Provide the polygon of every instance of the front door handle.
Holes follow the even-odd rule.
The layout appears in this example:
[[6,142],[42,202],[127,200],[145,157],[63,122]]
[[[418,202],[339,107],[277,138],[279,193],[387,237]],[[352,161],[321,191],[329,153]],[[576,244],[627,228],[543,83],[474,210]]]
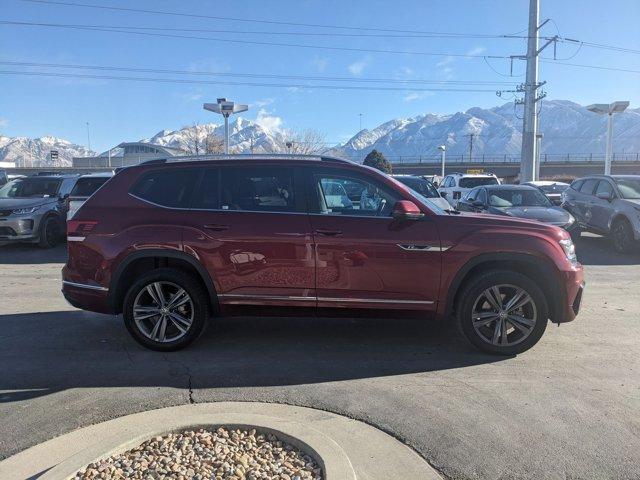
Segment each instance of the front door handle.
[[213,231],[224,231],[228,229],[228,225],[216,224],[207,224],[203,226],[205,229]]
[[340,230],[319,229],[318,229],[317,228],[314,232],[320,235],[327,236],[336,236],[342,234],[342,231]]

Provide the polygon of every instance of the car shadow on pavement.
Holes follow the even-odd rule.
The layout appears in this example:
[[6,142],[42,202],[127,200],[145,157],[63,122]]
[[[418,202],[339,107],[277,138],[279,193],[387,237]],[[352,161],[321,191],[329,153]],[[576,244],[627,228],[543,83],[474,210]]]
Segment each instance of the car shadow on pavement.
[[163,353],[146,350],[133,341],[124,328],[121,318],[78,311],[0,315],[0,363],[0,403],[29,399],[66,389],[89,387],[155,387],[198,388],[274,386],[292,385],[386,376],[457,368],[498,361],[504,358],[480,354],[454,335],[447,326],[413,319],[242,318],[218,318],[195,344],[180,352]]
[[21,243],[23,244],[8,244],[0,245],[0,264],[33,264],[56,263],[65,263],[67,259],[67,251],[66,244],[61,244],[49,249],[45,249],[33,244]]
[[583,233],[581,237],[576,240],[576,252],[579,262],[585,265],[636,265],[640,264],[640,245],[633,252],[626,254],[619,253],[614,250],[609,239],[605,237]]

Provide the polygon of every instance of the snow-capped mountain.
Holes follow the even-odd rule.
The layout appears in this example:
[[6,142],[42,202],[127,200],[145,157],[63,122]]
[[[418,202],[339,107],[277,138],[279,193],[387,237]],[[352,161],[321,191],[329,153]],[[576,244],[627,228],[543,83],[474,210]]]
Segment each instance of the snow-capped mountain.
[[[373,129],[359,132],[347,142],[330,149],[331,153],[360,159],[375,148],[394,161],[401,156],[423,156],[437,158],[437,145],[446,144],[448,155],[467,155],[469,146],[469,135],[473,133],[473,155],[516,155],[520,154],[522,116],[521,107],[515,109],[513,102],[489,109],[474,107],[464,112],[442,115],[428,113],[414,117],[390,120]],[[540,102],[540,129],[543,134],[542,152],[553,154],[602,154],[605,148],[606,136],[606,118],[588,111],[584,106],[565,100],[553,100]],[[72,156],[95,155],[83,147],[62,139],[47,136],[36,139],[21,137],[8,137],[0,135],[0,161],[15,161],[18,165],[39,166],[70,165]],[[281,129],[269,128],[260,123],[237,117],[230,124],[230,149],[232,153],[273,153],[289,151],[284,143],[296,137]],[[185,127],[177,130],[163,130],[151,137],[142,141],[180,149],[188,153],[196,153],[196,142],[200,153],[205,153],[206,139],[215,136],[220,141],[224,134],[224,125],[211,123]],[[616,115],[614,125],[614,153],[640,153],[640,109],[635,108]],[[59,150],[59,160],[53,164],[48,156],[50,150]],[[115,144],[132,139],[113,139]]]
[[[269,129],[255,122],[238,117],[229,124],[230,146],[231,153],[272,153],[284,150],[285,134],[280,130]],[[168,147],[177,148],[188,153],[195,153],[197,140],[199,153],[203,153],[204,146],[207,139],[212,135],[222,139],[224,135],[224,124],[209,123],[188,126],[177,130],[162,130],[152,137],[141,141]]]
[[[8,137],[0,134],[0,161],[13,162],[18,166],[71,166],[73,156],[88,156],[95,155],[95,152],[89,151],[83,146],[72,143],[64,139],[48,136],[32,139],[25,137]],[[49,155],[52,150],[58,151],[58,160],[51,160]]]
[[[343,145],[342,150],[346,156],[362,157],[372,149],[376,149],[392,159],[403,156],[437,155],[437,145],[446,144],[448,154],[457,155],[468,154],[470,137],[473,133],[473,155],[490,155],[519,154],[521,146],[522,112],[521,107],[515,110],[513,102],[492,109],[472,108],[466,111],[448,115],[428,114],[405,119],[398,119],[387,122],[372,130],[363,130]],[[540,102],[540,130],[543,135],[542,152],[553,154],[584,154],[604,152],[606,137],[606,118],[588,111],[584,106],[566,100],[553,100]],[[614,126],[614,152],[640,152],[640,109],[631,109],[616,115]]]

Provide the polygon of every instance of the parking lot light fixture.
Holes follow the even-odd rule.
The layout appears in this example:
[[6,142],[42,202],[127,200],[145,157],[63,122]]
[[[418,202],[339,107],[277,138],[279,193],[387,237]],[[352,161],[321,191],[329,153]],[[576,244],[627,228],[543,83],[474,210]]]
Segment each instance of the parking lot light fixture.
[[229,101],[225,98],[218,98],[216,103],[205,103],[203,106],[204,109],[210,111],[223,115],[225,124],[225,134],[224,151],[227,156],[229,153],[229,131],[228,122],[229,116],[235,113],[243,112],[248,110],[248,105],[242,104],[237,104],[233,101]]
[[591,112],[603,115],[607,115],[607,134],[606,145],[605,168],[604,172],[607,176],[611,174],[612,148],[613,116],[614,113],[622,113],[629,105],[630,101],[616,101],[609,104],[593,104],[586,107]]
[[441,151],[441,175],[444,179],[445,173],[445,165],[446,147],[445,145],[441,145],[437,147],[439,148],[437,149]]

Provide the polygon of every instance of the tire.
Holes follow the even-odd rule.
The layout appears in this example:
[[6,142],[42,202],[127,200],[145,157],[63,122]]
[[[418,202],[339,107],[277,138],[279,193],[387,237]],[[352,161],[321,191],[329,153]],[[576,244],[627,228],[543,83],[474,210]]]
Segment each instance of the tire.
[[615,251],[619,253],[629,253],[633,250],[635,241],[634,240],[634,236],[632,228],[629,222],[624,218],[619,218],[613,222],[609,234],[612,245]]
[[58,220],[54,217],[50,216],[44,220],[41,224],[38,239],[38,246],[42,248],[54,248],[62,239],[62,229]]
[[[195,277],[181,270],[169,268],[162,268],[145,273],[131,285],[125,296],[123,304],[123,317],[126,328],[137,342],[150,349],[160,351],[174,351],[184,348],[200,336],[209,318],[209,308],[208,295]],[[165,302],[158,302],[159,297],[156,285],[160,284]],[[172,298],[179,306],[170,309]],[[177,295],[181,289],[185,295],[178,298]],[[159,303],[163,303],[165,307],[157,308]],[[134,306],[137,312],[134,316]],[[188,297],[186,302],[181,301]]]
[[[544,294],[534,281],[522,274],[510,271],[494,270],[475,276],[467,282],[457,297],[455,308],[455,319],[459,331],[472,345],[484,352],[497,355],[514,355],[524,352],[537,343],[542,336],[547,326],[549,315],[548,303]],[[497,287],[501,297],[499,302],[502,307],[502,316],[497,313],[498,308],[494,308],[484,293],[493,287]],[[523,306],[504,313],[509,303],[520,292],[525,292],[522,301],[528,300]],[[506,343],[503,336],[499,334],[495,344],[495,335],[499,322],[501,326],[506,326]],[[516,301],[514,307],[521,303]],[[476,314],[478,319],[474,322]]]

